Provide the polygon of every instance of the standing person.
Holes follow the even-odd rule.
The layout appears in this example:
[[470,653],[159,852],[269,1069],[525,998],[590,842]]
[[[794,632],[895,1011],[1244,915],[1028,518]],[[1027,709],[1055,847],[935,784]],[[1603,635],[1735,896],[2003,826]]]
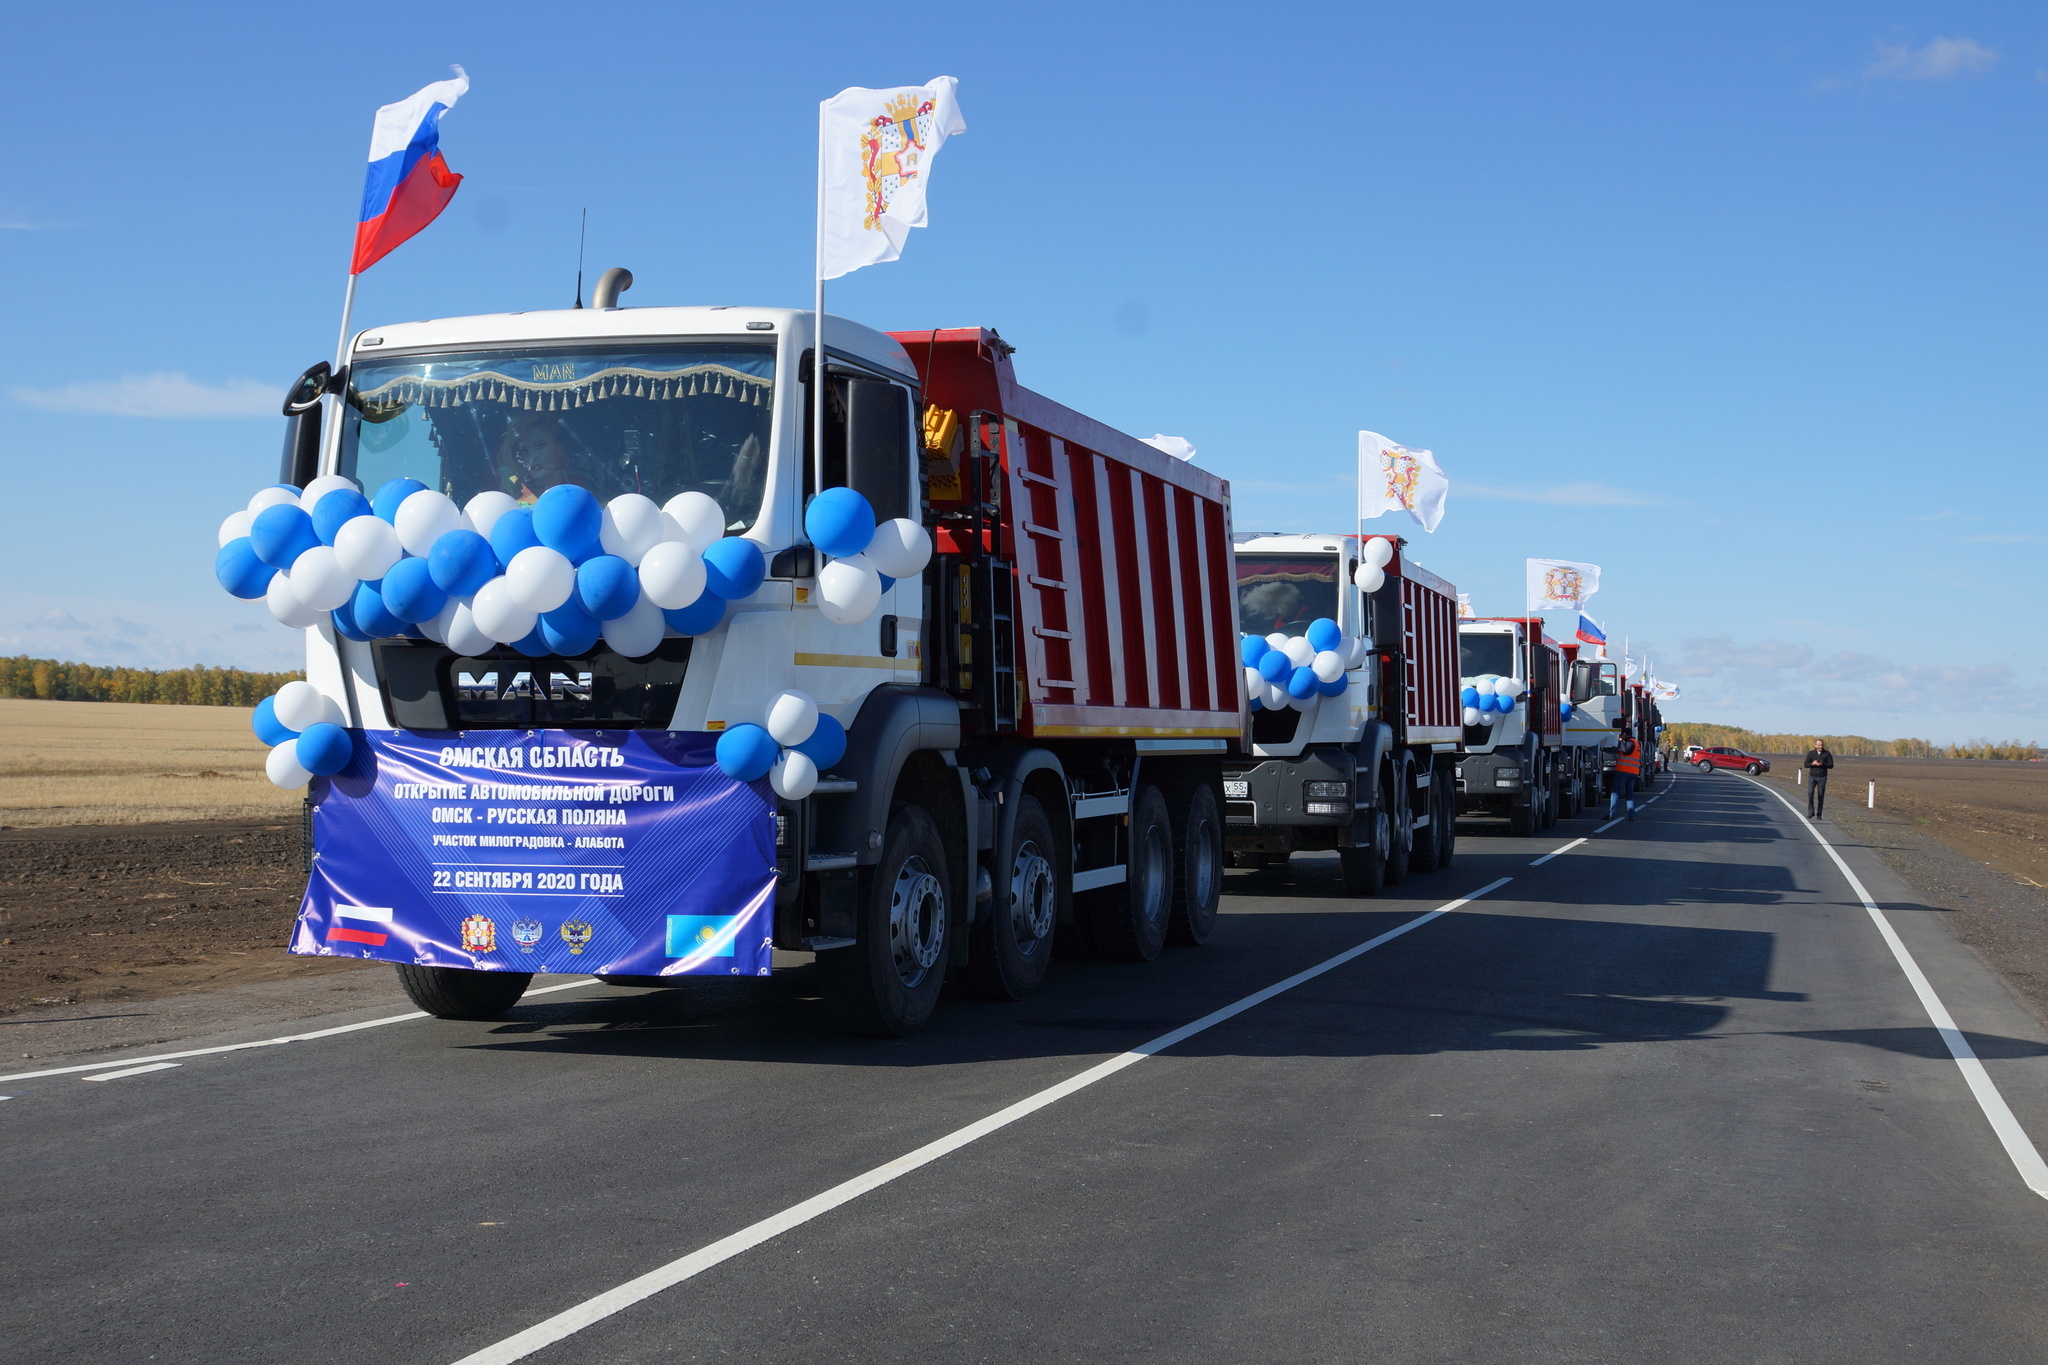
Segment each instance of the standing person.
[[1815,738],[1813,748],[1803,757],[1808,793],[1808,813],[1810,818],[1819,818],[1823,815],[1828,775],[1834,764],[1834,756],[1826,747],[1823,739]]
[[1619,742],[1607,816],[1612,819],[1620,802],[1626,801],[1627,819],[1632,822],[1635,818],[1636,806],[1635,791],[1642,764],[1640,747],[1635,739],[1624,735]]

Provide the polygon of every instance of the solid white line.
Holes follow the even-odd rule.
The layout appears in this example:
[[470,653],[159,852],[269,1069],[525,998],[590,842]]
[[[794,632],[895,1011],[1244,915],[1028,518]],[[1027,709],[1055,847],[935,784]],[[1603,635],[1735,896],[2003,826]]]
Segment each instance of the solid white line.
[[456,1365],[508,1365],[889,1183],[1349,961],[1501,887],[1513,879],[1504,877],[1285,979],[1034,1094],[988,1116],[569,1309],[515,1335],[462,1358]]
[[131,1067],[127,1069],[80,1077],[80,1079],[88,1082],[101,1082],[170,1069],[177,1069],[182,1064],[175,1062],[157,1062],[150,1064]]
[[2034,1193],[2048,1199],[2048,1165],[2011,1111],[1979,1059],[1917,963],[1867,889],[1830,842],[1783,794],[1746,775],[1743,779],[1777,797],[1824,848],[1864,906],[1955,1061],[1986,1118],[2024,1182]]
[[1539,866],[1585,843],[1590,836],[1579,838],[1535,860],[1528,865],[1532,867]]
[[[157,1061],[227,1053],[319,1039],[430,1017],[423,1012],[411,1012],[353,1024],[263,1040],[162,1054],[146,1059],[129,1059],[63,1067],[0,1076],[0,1083],[99,1070],[129,1065],[138,1060]],[[527,991],[521,999],[599,984],[594,977]]]

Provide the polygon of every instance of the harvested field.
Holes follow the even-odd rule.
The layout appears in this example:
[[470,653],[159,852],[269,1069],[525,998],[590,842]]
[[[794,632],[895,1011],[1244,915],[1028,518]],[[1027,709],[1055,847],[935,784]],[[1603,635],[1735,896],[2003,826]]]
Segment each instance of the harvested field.
[[244,708],[0,699],[0,829],[194,820],[257,819],[296,821],[301,794],[277,789],[264,776],[265,749],[250,730],[250,711]]

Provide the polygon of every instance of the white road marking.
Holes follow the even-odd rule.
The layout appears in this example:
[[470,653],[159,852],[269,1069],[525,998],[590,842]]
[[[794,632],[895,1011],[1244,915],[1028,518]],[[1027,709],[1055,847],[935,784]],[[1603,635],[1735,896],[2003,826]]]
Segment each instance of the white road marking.
[[[1638,803],[1637,808],[1638,813],[1670,793],[1670,787],[1663,791]],[[1608,821],[1595,829],[1594,833],[1599,834],[1628,819],[1628,816],[1624,814]]]
[[2011,1111],[1979,1059],[1917,963],[1870,894],[1833,845],[1783,794],[1754,779],[1742,778],[1775,796],[1807,829],[1828,854],[1861,901],[1963,1075],[1981,1109],[2028,1189],[2048,1199],[2048,1165]]
[[[429,1017],[425,1012],[412,1012],[349,1025],[239,1044],[209,1047],[157,1055],[156,1057],[70,1066],[0,1076],[0,1083],[128,1066],[138,1060],[160,1061],[226,1053],[314,1040]],[[599,984],[594,977],[527,991],[521,999]]]
[[1504,877],[1285,979],[1034,1094],[999,1111],[573,1307],[515,1335],[462,1358],[456,1365],[508,1365],[881,1187],[1206,1030],[1321,975],[1497,889],[1513,879]]
[[1589,836],[1579,838],[1535,860],[1528,865],[1532,867],[1539,866],[1587,842]]
[[160,1061],[151,1064],[135,1066],[125,1069],[84,1076],[79,1079],[89,1082],[101,1082],[170,1069],[177,1069],[181,1063]]

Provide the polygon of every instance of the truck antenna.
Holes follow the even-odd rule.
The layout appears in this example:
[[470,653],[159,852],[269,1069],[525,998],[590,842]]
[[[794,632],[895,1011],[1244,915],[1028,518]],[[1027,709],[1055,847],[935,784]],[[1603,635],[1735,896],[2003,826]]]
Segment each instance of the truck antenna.
[[575,302],[574,307],[579,310],[584,307],[581,296],[584,256],[584,245],[587,234],[587,206],[581,210],[581,225],[579,229],[579,245]]

